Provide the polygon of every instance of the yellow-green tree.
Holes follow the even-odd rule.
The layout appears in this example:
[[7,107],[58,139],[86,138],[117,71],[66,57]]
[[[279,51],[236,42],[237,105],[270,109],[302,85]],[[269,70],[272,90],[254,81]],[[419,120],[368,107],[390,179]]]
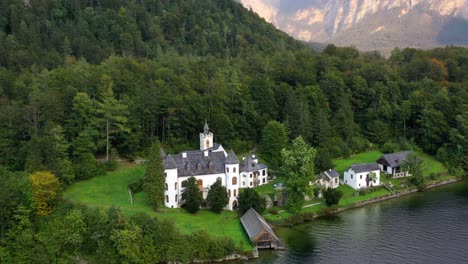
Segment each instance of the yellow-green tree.
[[51,213],[53,209],[53,205],[57,203],[60,199],[62,195],[62,185],[56,176],[50,172],[46,171],[39,171],[34,173],[30,175],[31,186],[35,204],[36,212],[38,215],[43,216],[47,215]]

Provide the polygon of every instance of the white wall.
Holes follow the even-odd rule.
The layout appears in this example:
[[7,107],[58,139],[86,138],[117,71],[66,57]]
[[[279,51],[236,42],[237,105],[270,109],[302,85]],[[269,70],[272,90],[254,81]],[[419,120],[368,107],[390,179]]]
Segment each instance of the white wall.
[[[172,169],[168,170],[165,170],[166,175],[166,179],[165,183],[167,184],[167,191],[165,188],[164,196],[165,206],[169,208],[177,208],[178,204],[175,200],[175,196],[178,195],[178,190],[180,187],[178,181],[177,169]],[[175,189],[175,183],[178,183],[177,189]],[[179,195],[177,200],[181,199],[180,198]],[[168,201],[166,198],[167,195]]]
[[377,170],[369,172],[356,173],[350,168],[349,170],[344,172],[344,182],[353,188],[356,189],[366,188],[367,181],[366,180],[368,174],[372,173],[372,172],[376,174],[376,179],[375,183],[373,182],[369,182],[370,186],[376,186],[380,185],[380,170]]

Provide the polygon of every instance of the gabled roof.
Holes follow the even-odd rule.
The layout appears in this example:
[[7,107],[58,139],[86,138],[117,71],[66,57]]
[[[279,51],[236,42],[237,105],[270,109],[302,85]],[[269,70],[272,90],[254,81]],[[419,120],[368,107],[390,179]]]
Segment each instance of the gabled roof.
[[249,155],[248,157],[244,159],[240,165],[240,171],[243,172],[252,172],[260,170],[267,168],[266,164],[258,163],[256,160],[252,155]]
[[335,170],[334,169],[330,169],[323,172],[323,173],[329,176],[331,177],[329,178],[335,178],[339,177],[339,173]]
[[376,162],[372,162],[374,163],[358,164],[352,164],[351,167],[355,173],[369,172],[370,171],[380,170],[380,168]]
[[177,164],[171,155],[170,154],[164,158],[164,162],[163,162],[165,169],[175,169],[177,168]]
[[233,150],[231,149],[228,154],[226,158],[226,159],[225,163],[228,164],[239,164],[239,160]]
[[257,238],[259,234],[265,230],[273,237],[274,237],[276,241],[278,239],[271,228],[263,217],[256,212],[253,208],[250,208],[240,219],[248,235],[251,240]]
[[182,152],[186,154],[185,155],[181,153],[173,156],[178,172],[178,177],[201,175],[225,173],[225,160],[224,151],[216,152],[205,150],[207,151],[192,151]]
[[385,154],[377,160],[377,163],[385,165],[392,167],[399,167],[404,163],[408,161],[408,155],[413,151],[404,151],[402,152]]

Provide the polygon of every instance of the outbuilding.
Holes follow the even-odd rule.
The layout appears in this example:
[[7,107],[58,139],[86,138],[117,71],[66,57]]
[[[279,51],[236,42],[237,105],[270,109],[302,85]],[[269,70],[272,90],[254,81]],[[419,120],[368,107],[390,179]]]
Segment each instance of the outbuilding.
[[270,249],[281,250],[285,248],[283,244],[266,221],[261,215],[257,213],[255,209],[250,208],[240,219],[243,226],[249,238],[256,248],[261,249]]

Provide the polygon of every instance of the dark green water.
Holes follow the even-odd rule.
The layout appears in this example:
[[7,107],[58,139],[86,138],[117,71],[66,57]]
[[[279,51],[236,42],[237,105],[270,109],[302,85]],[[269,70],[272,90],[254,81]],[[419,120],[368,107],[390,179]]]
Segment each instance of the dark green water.
[[260,251],[260,258],[246,263],[444,263],[451,264],[459,263],[468,264],[468,181],[459,183],[445,186],[397,199],[346,211],[336,215],[319,219],[310,223],[290,228],[279,228],[275,229],[278,235],[286,245],[287,251]]

